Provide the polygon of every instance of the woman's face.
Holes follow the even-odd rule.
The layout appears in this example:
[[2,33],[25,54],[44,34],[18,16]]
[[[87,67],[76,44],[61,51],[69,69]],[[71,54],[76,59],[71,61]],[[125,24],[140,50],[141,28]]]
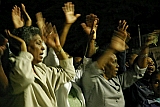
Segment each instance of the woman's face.
[[159,72],[151,82],[151,87],[154,92],[154,93],[156,97],[160,97],[160,74]]
[[153,58],[148,57],[147,60],[148,66],[146,72],[147,74],[151,75],[155,70],[155,64],[153,60],[151,59]]
[[38,64],[36,63],[42,62],[43,58],[43,53],[44,47],[43,46],[43,42],[40,36],[41,35],[36,34],[38,35],[33,36],[32,40],[30,41],[28,47],[27,46],[27,51],[31,53],[32,54],[34,58],[32,62],[34,64]]
[[114,77],[116,77],[118,69],[119,66],[117,62],[117,59],[116,54],[115,56],[114,54],[110,56],[110,61],[108,61],[108,62],[105,66],[104,68],[105,72],[105,74],[104,74],[106,78],[106,79],[110,79]]

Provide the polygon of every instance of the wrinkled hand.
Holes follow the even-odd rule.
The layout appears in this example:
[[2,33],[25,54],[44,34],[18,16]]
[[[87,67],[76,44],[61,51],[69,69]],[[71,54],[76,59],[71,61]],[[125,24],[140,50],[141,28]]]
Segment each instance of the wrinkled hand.
[[64,7],[62,7],[63,12],[64,12],[66,18],[66,22],[67,24],[71,24],[75,22],[80,15],[81,17],[81,14],[74,14],[75,9],[74,8],[74,4],[71,3],[73,2],[68,2],[64,4]]
[[45,30],[44,39],[45,37],[45,42],[47,46],[52,48],[55,49],[60,46],[61,46],[60,43],[59,38],[55,25],[53,27],[51,23],[46,23],[46,29],[48,30]]
[[41,31],[42,35],[44,35],[45,23],[45,18],[43,18],[42,12],[38,12],[37,14],[36,12],[36,18],[37,22],[36,23],[39,28]]
[[[21,4],[21,7],[23,12],[22,13],[20,7],[17,7],[17,5],[14,6],[12,10],[12,20],[15,28],[19,28],[24,26],[26,23],[26,26],[31,26],[32,22],[32,21],[25,8],[24,4]],[[24,17],[26,17],[26,20],[24,20]]]
[[[86,17],[86,23],[81,23],[81,25],[83,29],[88,36],[92,36],[88,38],[92,39],[96,39],[96,33],[98,25],[99,20],[96,15],[92,14],[88,15]],[[92,31],[91,32],[91,30],[92,30]],[[91,35],[91,33],[92,33],[92,34]]]
[[126,39],[128,34],[126,30],[127,30],[128,26],[129,25],[126,25],[127,22],[125,20],[121,21],[120,19],[119,24],[118,28],[117,26],[118,31],[114,31],[111,41],[110,47],[115,50],[120,52],[125,50],[126,48]]
[[12,34],[11,34],[9,30],[5,30],[6,34],[10,37],[8,38],[14,38],[12,39],[16,40],[21,43],[21,51],[23,51],[27,52],[27,47],[25,41],[17,36],[16,36]]
[[15,5],[12,10],[12,20],[15,28],[19,28],[24,26],[24,20],[21,15],[21,11],[19,6],[18,8],[17,5]]

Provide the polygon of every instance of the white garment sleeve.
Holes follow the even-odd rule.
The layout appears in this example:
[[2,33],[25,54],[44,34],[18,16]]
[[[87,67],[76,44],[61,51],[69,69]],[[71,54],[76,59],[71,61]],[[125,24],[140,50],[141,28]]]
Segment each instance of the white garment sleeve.
[[33,57],[30,53],[26,52],[21,52],[19,56],[15,57],[14,61],[15,59],[14,68],[13,67],[12,72],[10,74],[11,83],[13,90],[13,94],[18,94],[22,92],[26,89],[28,85],[32,84],[34,81],[34,72],[32,68],[32,63]]

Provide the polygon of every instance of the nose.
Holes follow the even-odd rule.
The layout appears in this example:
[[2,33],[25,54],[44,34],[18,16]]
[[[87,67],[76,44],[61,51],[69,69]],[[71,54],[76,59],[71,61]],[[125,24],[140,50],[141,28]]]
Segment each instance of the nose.
[[44,46],[42,44],[41,49],[41,50],[45,50]]
[[116,67],[119,68],[119,64],[117,63]]

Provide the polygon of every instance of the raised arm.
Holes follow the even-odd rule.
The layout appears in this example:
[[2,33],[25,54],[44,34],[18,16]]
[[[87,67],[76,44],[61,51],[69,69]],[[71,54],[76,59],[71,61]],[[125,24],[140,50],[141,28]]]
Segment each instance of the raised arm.
[[25,17],[26,17],[25,24],[27,26],[31,26],[32,25],[32,21],[28,13],[27,12],[24,4],[21,4],[21,7]]
[[17,5],[15,5],[12,10],[12,19],[14,27],[15,28],[23,27],[24,25],[24,20],[21,15],[20,7],[17,7]]
[[92,14],[90,14],[86,16],[86,23],[81,23],[81,25],[84,31],[88,36],[88,44],[86,48],[86,54],[85,52],[86,56],[87,57],[92,57],[93,53],[94,55],[96,51],[95,43],[96,45],[96,33],[98,25],[98,22],[99,20],[96,15]]
[[3,55],[6,48],[6,47],[8,40],[4,38],[0,38],[1,39],[3,39],[4,40],[2,45],[0,45],[0,95],[4,95],[6,92],[8,85],[8,79],[4,71],[1,60],[2,56]]
[[62,48],[64,46],[66,39],[68,33],[71,26],[77,19],[80,15],[81,14],[74,14],[75,8],[74,9],[74,4],[71,3],[73,2],[68,2],[64,4],[64,8],[63,6],[62,9],[65,15],[66,20],[64,24],[64,26],[62,32],[60,36],[60,41]]
[[17,36],[16,36],[12,34],[11,34],[9,30],[5,30],[5,31],[9,38],[12,38],[16,41],[20,42],[21,46],[20,47],[21,51],[27,52],[27,47],[25,41]]
[[47,23],[45,29],[46,29],[43,36],[45,37],[42,37],[46,39],[44,39],[47,46],[47,47],[52,48],[53,48],[59,60],[67,59],[68,57],[68,56],[64,51],[60,43],[59,37],[55,26],[54,25],[53,27],[51,23]]
[[118,52],[121,52],[125,50],[126,41],[127,35],[127,31],[126,31],[128,27],[129,26],[125,23],[127,23],[125,20],[121,21],[120,19],[121,23],[121,27],[120,25],[117,31],[115,30],[111,39],[111,41],[107,49],[102,56],[99,57],[97,61],[98,65],[99,68],[103,70],[105,69],[106,63],[110,60],[110,56]]
[[13,8],[12,11],[12,19],[14,27],[15,28],[19,28],[25,26],[23,25],[30,26],[31,26],[32,22],[32,21],[25,8],[24,4],[21,4],[22,12],[21,11],[20,6],[19,8],[16,4]]
[[[36,23],[41,32],[42,35],[44,35],[44,30],[46,25],[45,24],[45,18],[43,18],[42,12],[38,12],[37,14],[36,12],[36,18],[37,22]],[[43,37],[42,39],[44,39]]]
[[147,67],[148,63],[147,65],[147,59],[149,51],[149,46],[153,44],[154,44],[155,46],[158,41],[158,37],[153,34],[157,32],[152,32],[154,33],[151,33],[147,36],[144,46],[141,47],[141,50],[138,56],[138,64],[140,68],[141,68]]

